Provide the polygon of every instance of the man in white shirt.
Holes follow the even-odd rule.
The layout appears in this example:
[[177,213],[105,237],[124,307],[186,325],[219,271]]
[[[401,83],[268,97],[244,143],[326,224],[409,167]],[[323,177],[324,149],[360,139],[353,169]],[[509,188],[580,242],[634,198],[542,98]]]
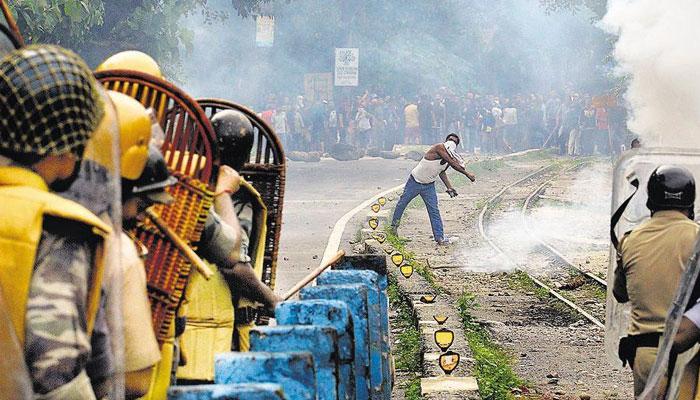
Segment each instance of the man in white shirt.
[[438,205],[437,194],[435,188],[435,182],[439,176],[446,186],[448,194],[452,197],[457,196],[457,192],[452,186],[446,174],[447,169],[451,167],[468,177],[473,183],[476,179],[475,175],[465,170],[464,162],[456,152],[460,139],[458,135],[452,133],[447,136],[445,143],[439,143],[432,146],[426,153],[418,165],[412,171],[405,186],[402,194],[396,206],[392,220],[391,229],[395,231],[400,223],[401,216],[410,202],[416,197],[420,195],[424,202],[428,212],[435,241],[440,245],[446,245],[451,242],[444,237],[443,226]]

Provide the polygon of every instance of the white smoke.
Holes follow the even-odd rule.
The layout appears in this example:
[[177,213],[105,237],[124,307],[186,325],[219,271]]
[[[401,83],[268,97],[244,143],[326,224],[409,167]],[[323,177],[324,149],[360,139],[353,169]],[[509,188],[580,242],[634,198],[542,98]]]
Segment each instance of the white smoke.
[[700,13],[700,1],[696,0],[609,0],[607,14],[603,20],[604,29],[620,36],[614,52],[621,73],[628,74],[631,78],[626,96],[632,111],[629,122],[630,129],[644,138],[646,144],[665,146],[700,148],[700,24],[698,20]]

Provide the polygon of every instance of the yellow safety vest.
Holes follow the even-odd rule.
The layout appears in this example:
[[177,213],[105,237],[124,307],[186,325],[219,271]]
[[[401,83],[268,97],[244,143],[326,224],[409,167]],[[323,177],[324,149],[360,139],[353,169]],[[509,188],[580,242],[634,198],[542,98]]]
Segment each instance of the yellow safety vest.
[[87,319],[88,333],[91,333],[99,304],[102,276],[104,268],[103,246],[105,238],[110,234],[111,228],[91,212],[79,204],[49,192],[46,184],[40,176],[28,169],[16,167],[0,167],[0,244],[0,286],[5,304],[17,337],[23,347],[25,336],[25,316],[31,280],[37,251],[41,237],[44,215],[56,217],[88,226],[99,240],[88,296],[87,311]]
[[[186,330],[180,338],[181,347],[187,361],[186,365],[178,368],[177,379],[208,380],[214,380],[214,358],[217,353],[231,352],[231,344],[234,328],[234,310],[231,291],[223,276],[216,268],[212,268],[215,272],[211,279],[207,281],[197,271],[193,272],[187,288],[186,299],[183,312],[187,319]],[[266,209],[258,192],[248,183],[243,181],[240,190],[247,190],[255,200],[254,219],[256,238],[251,238],[251,246],[249,250],[255,261],[255,270],[258,277],[262,276],[266,227]]]

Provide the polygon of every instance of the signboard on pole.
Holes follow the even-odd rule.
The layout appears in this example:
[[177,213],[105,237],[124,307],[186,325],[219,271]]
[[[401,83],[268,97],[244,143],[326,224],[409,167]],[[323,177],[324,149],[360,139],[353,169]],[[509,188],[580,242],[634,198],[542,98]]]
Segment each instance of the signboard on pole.
[[274,32],[275,22],[274,17],[268,16],[260,16],[260,15],[256,17],[256,47],[272,47],[274,43]]
[[335,48],[335,86],[358,86],[359,82],[359,48]]
[[332,100],[333,96],[333,77],[332,73],[328,72],[326,73],[310,73],[304,75],[304,86],[305,98],[310,102],[326,100]]

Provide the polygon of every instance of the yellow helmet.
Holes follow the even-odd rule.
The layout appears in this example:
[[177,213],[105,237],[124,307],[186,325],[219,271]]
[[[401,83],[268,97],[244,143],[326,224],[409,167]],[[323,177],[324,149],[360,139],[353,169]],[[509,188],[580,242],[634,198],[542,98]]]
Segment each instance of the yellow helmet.
[[96,68],[96,72],[111,70],[130,70],[145,73],[159,78],[163,78],[163,75],[159,66],[155,60],[149,55],[139,51],[132,50],[128,51],[125,51],[112,55],[104,61]]
[[130,180],[137,180],[141,175],[148,159],[148,148],[151,136],[151,121],[147,110],[136,100],[121,93],[113,91],[107,91],[108,96],[112,107],[105,107],[106,112],[86,150],[88,156],[112,171],[113,167],[111,160],[112,141],[118,134],[119,138],[121,177]]

